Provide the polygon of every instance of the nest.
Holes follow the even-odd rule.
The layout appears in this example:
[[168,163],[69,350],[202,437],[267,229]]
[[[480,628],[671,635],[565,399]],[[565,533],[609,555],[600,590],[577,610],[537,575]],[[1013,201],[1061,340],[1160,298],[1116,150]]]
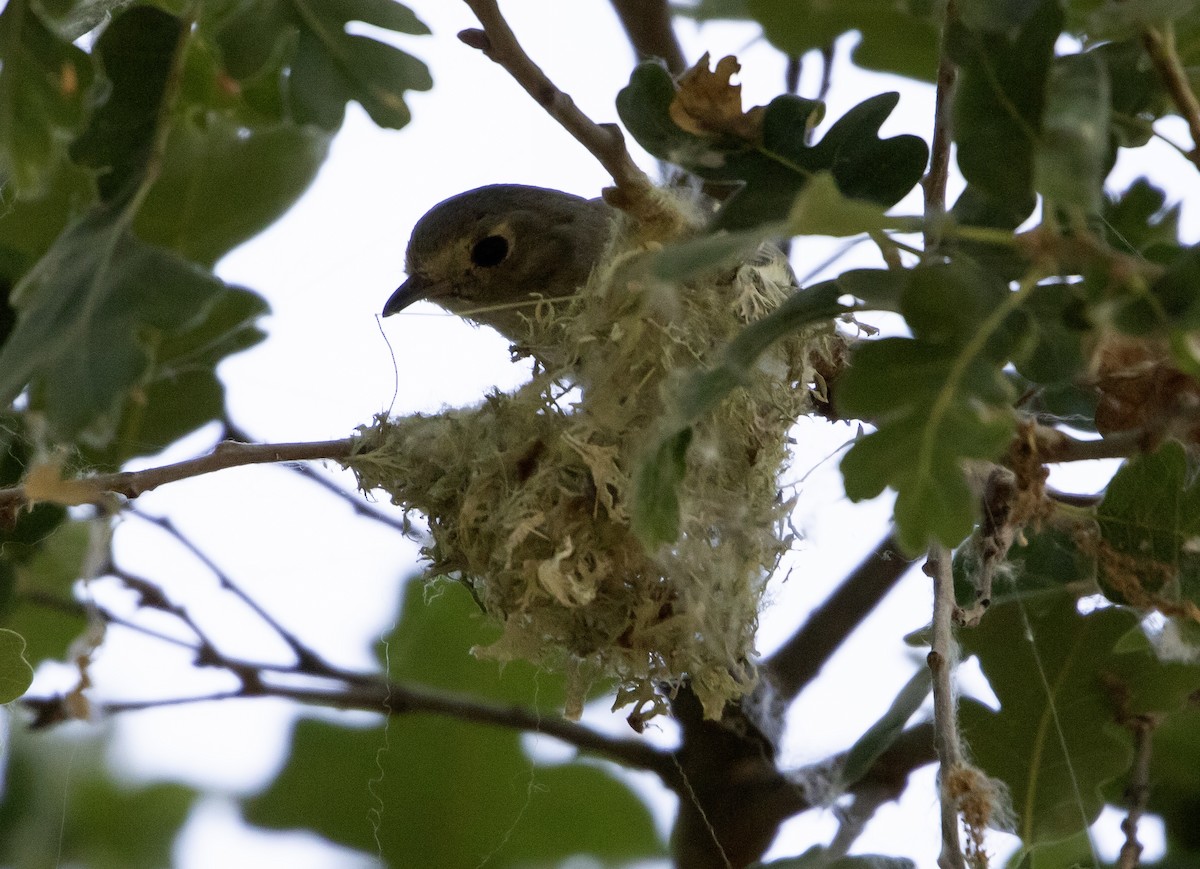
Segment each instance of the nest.
[[430,577],[452,575],[467,584],[482,609],[504,628],[499,640],[475,653],[502,661],[523,659],[569,675],[567,715],[577,714],[594,679],[618,682],[617,705],[634,704],[631,721],[665,711],[664,693],[687,680],[711,719],[754,685],[753,640],[765,582],[792,541],[786,531],[791,505],[779,492],[778,476],[787,459],[787,434],[793,421],[810,408],[811,363],[836,339],[830,327],[783,341],[716,412],[697,424],[681,489],[681,534],[675,544],[648,552],[629,524],[634,472],[671,414],[671,396],[680,378],[712,357],[748,323],[771,311],[793,290],[784,268],[771,272],[748,262],[675,286],[652,279],[648,266],[653,251],[691,231],[696,224],[685,204],[675,202],[676,225],[649,229],[621,220],[608,252],[581,293],[568,304],[539,306],[530,316],[530,349],[545,367],[516,392],[491,394],[477,407],[374,421],[361,429],[357,452],[348,462],[364,491],[383,489],[394,503],[428,516],[433,543],[425,549]]

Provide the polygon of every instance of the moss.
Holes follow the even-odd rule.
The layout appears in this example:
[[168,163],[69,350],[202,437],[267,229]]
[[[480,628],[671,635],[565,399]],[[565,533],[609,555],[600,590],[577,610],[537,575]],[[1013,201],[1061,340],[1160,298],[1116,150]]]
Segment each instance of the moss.
[[531,349],[546,367],[513,394],[492,393],[477,407],[377,421],[361,430],[358,451],[349,461],[363,490],[384,489],[393,502],[428,515],[434,543],[426,550],[431,574],[457,573],[470,583],[482,607],[504,627],[500,640],[476,653],[500,660],[520,658],[576,675],[568,709],[579,709],[587,682],[577,674],[618,680],[618,703],[632,703],[639,719],[664,709],[660,692],[689,679],[710,718],[753,686],[755,675],[750,662],[764,584],[791,541],[783,531],[791,505],[781,498],[776,478],[787,459],[787,434],[794,418],[810,409],[807,385],[814,377],[808,361],[832,331],[787,341],[709,418],[697,426],[682,494],[682,533],[676,544],[648,553],[629,527],[633,469],[663,423],[669,393],[678,376],[709,358],[751,320],[773,310],[792,289],[749,264],[676,287],[651,280],[646,255],[666,242],[693,222],[681,205],[677,222],[654,228],[619,226],[609,252],[583,292],[561,311],[543,305],[530,316]]

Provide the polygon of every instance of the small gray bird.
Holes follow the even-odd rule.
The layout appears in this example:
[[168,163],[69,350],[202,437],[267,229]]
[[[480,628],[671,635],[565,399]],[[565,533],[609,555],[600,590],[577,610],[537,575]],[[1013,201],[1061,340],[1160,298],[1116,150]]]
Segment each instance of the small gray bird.
[[605,249],[613,227],[613,210],[601,200],[589,200],[556,190],[513,184],[500,184],[478,188],[447,199],[430,210],[416,224],[406,252],[407,279],[388,299],[382,311],[384,317],[397,313],[417,301],[428,300],[457,315],[492,327],[519,346],[529,338],[528,321],[538,300],[568,298],[582,286]]

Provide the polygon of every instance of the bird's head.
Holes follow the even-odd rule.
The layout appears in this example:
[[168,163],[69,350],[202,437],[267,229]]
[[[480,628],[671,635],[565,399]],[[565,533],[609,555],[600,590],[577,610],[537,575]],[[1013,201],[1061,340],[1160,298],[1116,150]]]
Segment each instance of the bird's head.
[[428,300],[459,316],[494,328],[518,344],[527,338],[527,322],[537,301],[569,298],[583,285],[605,249],[612,229],[612,210],[600,200],[588,200],[556,190],[508,184],[483,187],[450,198],[431,209],[415,226],[406,254],[407,280],[390,296],[383,310],[384,317],[399,312],[418,300]]

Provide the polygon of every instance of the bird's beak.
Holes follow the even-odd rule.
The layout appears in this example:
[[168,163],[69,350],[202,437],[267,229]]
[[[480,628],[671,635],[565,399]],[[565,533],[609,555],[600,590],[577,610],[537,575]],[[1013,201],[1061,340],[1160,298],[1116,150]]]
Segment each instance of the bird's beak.
[[412,275],[399,286],[388,299],[382,311],[382,316],[386,317],[398,313],[417,301],[425,300],[437,294],[438,284],[417,273]]

